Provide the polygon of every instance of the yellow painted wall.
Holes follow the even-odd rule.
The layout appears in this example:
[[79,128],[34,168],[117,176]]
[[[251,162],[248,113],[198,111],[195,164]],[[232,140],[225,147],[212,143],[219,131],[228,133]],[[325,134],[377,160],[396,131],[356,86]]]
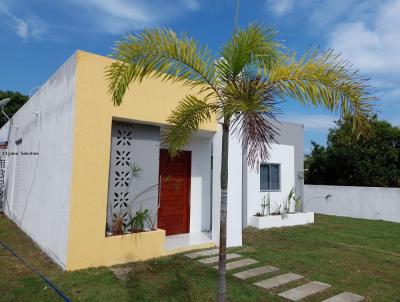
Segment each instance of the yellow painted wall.
[[[150,79],[143,81],[140,85],[136,84],[132,85],[128,91],[121,106],[116,107],[112,104],[110,96],[107,92],[107,82],[105,78],[105,68],[113,61],[108,58],[81,51],[77,51],[76,56],[76,85],[74,127],[72,179],[68,248],[66,269],[70,270],[142,260],[163,255],[165,234],[162,230],[136,235],[127,235],[105,238],[105,232],[111,135],[112,118],[120,118],[154,124],[165,124],[168,116],[183,96],[194,91],[186,87],[182,87],[178,84],[164,83],[157,79]],[[202,126],[203,130],[216,131],[216,123],[214,122]]]

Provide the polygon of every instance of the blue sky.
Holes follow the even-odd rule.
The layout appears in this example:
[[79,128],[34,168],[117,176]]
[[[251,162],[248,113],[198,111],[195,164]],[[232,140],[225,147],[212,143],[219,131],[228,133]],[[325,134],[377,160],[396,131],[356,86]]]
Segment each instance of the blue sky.
[[[122,37],[124,33],[139,31],[143,28],[158,26],[170,27],[177,31],[186,31],[202,43],[208,44],[213,51],[217,52],[221,44],[228,39],[232,31],[235,0],[229,0],[67,0],[0,0],[0,64],[2,73],[0,77],[0,90],[15,90],[28,94],[43,83],[77,48],[104,55],[109,54],[114,42]],[[371,79],[370,83],[374,88],[374,94],[381,99],[375,104],[378,115],[396,125],[400,124],[400,0],[296,0],[241,0],[239,20],[239,25],[244,26],[254,21],[262,22],[265,26],[274,26],[279,32],[277,39],[300,54],[310,47],[333,48],[360,69],[363,75]],[[302,107],[292,102],[286,102],[281,106],[284,112],[280,119],[305,124],[306,151],[308,151],[311,139],[325,145],[327,130],[338,117],[323,110]]]

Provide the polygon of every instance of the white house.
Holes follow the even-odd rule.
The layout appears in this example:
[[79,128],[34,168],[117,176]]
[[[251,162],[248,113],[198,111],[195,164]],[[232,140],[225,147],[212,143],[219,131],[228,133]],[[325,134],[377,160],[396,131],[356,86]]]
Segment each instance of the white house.
[[[122,105],[114,107],[108,94],[104,70],[112,61],[108,58],[77,50],[0,131],[0,140],[8,142],[8,149],[3,211],[11,219],[39,245],[62,268],[70,270],[142,260],[192,249],[210,247],[218,244],[219,228],[219,190],[221,130],[215,120],[203,126],[174,161],[161,146],[161,134],[171,111],[189,90],[177,84],[165,83],[153,78],[131,86]],[[227,240],[229,246],[240,246],[242,242],[242,229],[248,225],[249,220],[260,208],[261,197],[269,192],[272,204],[279,204],[294,187],[298,195],[303,195],[303,126],[294,124],[283,123],[276,126],[281,130],[276,143],[271,146],[270,159],[254,171],[249,169],[240,143],[233,136],[230,141],[229,160],[228,208]],[[153,230],[140,232],[128,232],[116,233],[120,222],[126,224],[139,211],[150,210],[151,221],[155,226]]]

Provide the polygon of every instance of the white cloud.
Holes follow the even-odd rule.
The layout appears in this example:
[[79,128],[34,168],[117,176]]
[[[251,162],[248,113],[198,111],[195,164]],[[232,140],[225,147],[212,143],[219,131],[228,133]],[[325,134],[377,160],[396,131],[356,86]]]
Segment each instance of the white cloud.
[[287,14],[292,11],[292,10],[294,6],[294,0],[266,0],[265,6],[266,10],[270,11],[277,16],[282,16]]
[[381,99],[375,103],[376,109],[380,116],[393,120],[400,115],[400,97],[399,93],[400,75],[400,0],[314,0],[293,1],[287,4],[286,0],[282,2],[266,0],[267,8],[270,3],[272,13],[274,8],[273,4],[277,5],[275,15],[286,14],[285,18],[281,19],[283,23],[296,18],[296,24],[300,22],[319,43],[326,42],[326,48],[332,48],[359,69],[361,74],[371,79],[369,83],[374,87],[373,94]]
[[319,30],[324,27],[340,22],[350,22],[355,20],[359,21],[368,22],[376,13],[376,7],[379,7],[385,0],[326,0],[317,1],[313,0],[296,1],[297,8],[296,6],[297,12],[300,8],[305,10],[301,12],[305,14],[310,24],[312,24],[315,30]]
[[400,0],[323,0],[319,1],[311,0],[296,1],[286,0],[281,1],[275,0],[266,0],[266,7],[276,14],[280,15],[292,13],[302,17],[309,25],[311,32],[323,33],[323,38],[327,37],[327,44],[352,62],[363,73],[382,76],[383,75],[400,80]]
[[14,27],[16,32],[18,36],[25,40],[29,37],[29,27],[28,25],[25,21],[18,19],[16,21],[15,19],[16,24]]
[[388,91],[387,94],[390,97],[396,97],[400,99],[400,88],[395,88],[393,89]]
[[79,2],[85,5],[88,5],[97,10],[104,12],[111,16],[123,19],[129,19],[133,20],[137,22],[142,22],[146,23],[152,20],[151,14],[142,7],[138,2],[134,3],[129,3],[123,0],[92,0],[80,1]]
[[94,29],[111,33],[119,33],[130,30],[134,30],[157,25],[163,24],[176,17],[184,14],[185,12],[198,10],[201,6],[197,0],[175,0],[166,2],[162,1],[152,1],[138,0],[134,1],[122,0],[73,0],[75,4],[84,8],[89,12],[87,21],[92,24]]
[[391,124],[395,126],[400,127],[400,118],[398,117],[393,118],[395,119],[391,119]]
[[303,124],[305,131],[322,133],[326,133],[329,129],[335,126],[334,121],[335,118],[333,116],[320,114],[288,114],[283,116],[283,120],[290,122]]
[[189,9],[192,10],[198,10],[200,7],[200,5],[198,1],[196,0],[180,0],[181,3]]
[[380,7],[370,25],[363,22],[339,23],[334,29],[330,37],[329,43],[331,47],[340,52],[356,66],[366,73],[393,76],[391,75],[399,74],[400,66],[400,0],[396,0]]
[[47,32],[47,24],[41,19],[35,15],[31,14],[25,18],[21,18],[12,13],[6,6],[5,4],[0,2],[0,15],[3,15],[9,18],[10,26],[14,31],[22,40],[26,41],[30,39],[38,39]]
[[341,53],[343,57],[350,60],[363,74],[367,74],[372,79],[371,82],[376,89],[375,95],[381,99],[377,102],[375,110],[383,117],[393,122],[400,113],[400,33],[400,0],[391,0],[382,3],[373,8],[375,14],[367,21],[357,21],[337,24],[332,31],[329,37],[329,45],[337,51]]

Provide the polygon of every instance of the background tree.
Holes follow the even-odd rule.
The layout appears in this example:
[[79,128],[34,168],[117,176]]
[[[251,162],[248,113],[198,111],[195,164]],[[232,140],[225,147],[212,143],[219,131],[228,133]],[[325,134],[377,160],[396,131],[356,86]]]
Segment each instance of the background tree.
[[237,135],[247,153],[248,163],[254,168],[259,160],[268,159],[269,147],[277,130],[271,123],[271,119],[275,119],[275,101],[286,97],[305,105],[319,106],[338,111],[343,115],[352,115],[355,129],[363,133],[367,128],[366,117],[370,114],[371,110],[364,80],[345,62],[331,52],[321,53],[309,53],[297,60],[294,55],[286,55],[281,52],[281,46],[274,40],[275,32],[257,25],[251,25],[246,29],[235,32],[230,40],[221,48],[221,52],[215,57],[204,47],[200,47],[197,42],[185,35],[178,36],[175,32],[165,29],[146,30],[139,34],[131,36],[117,43],[113,57],[117,60],[107,68],[110,92],[115,105],[120,105],[131,82],[140,82],[147,77],[159,78],[165,81],[179,82],[192,88],[194,93],[185,96],[168,118],[169,126],[164,139],[172,156],[182,149],[202,123],[210,121],[213,114],[217,116],[222,131],[221,170],[220,183],[221,195],[218,293],[218,301],[226,301],[226,233],[229,139],[231,134]]
[[[8,91],[10,90],[4,91],[0,91],[0,100],[2,100],[6,98],[11,98],[11,101],[5,106],[4,110],[7,115],[11,118],[26,102],[28,100],[28,96],[22,94],[18,92]],[[0,115],[0,127],[7,123],[7,119],[4,115]]]
[[380,120],[375,116],[369,120],[370,128],[370,135],[366,138],[358,138],[352,131],[352,118],[342,119],[336,122],[336,128],[329,130],[327,142],[327,148],[312,142],[313,147],[310,155],[305,158],[305,182],[309,184],[342,185],[390,187],[400,187],[400,128],[391,125],[389,122]]

